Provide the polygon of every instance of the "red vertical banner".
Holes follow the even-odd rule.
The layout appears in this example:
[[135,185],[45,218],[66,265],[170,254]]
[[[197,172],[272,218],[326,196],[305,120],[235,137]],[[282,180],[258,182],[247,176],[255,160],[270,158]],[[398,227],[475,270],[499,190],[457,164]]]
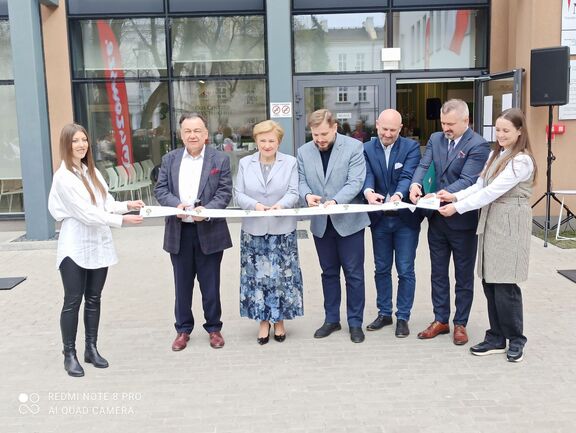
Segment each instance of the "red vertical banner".
[[453,52],[459,55],[461,50],[462,44],[465,37],[466,32],[468,28],[469,24],[470,10],[458,10],[456,14],[455,23],[455,27],[451,42],[449,48]]
[[133,162],[132,134],[131,133],[129,107],[126,87],[119,48],[117,40],[110,26],[103,20],[98,20],[97,24],[99,35],[101,51],[105,67],[104,72],[107,79],[106,86],[110,110],[111,122],[115,137],[117,161],[119,165],[127,166]]

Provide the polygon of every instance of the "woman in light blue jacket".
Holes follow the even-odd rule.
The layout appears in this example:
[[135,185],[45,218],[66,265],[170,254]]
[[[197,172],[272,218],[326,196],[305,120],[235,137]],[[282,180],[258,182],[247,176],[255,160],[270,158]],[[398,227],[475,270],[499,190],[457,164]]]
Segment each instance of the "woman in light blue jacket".
[[[303,297],[302,278],[299,264],[296,231],[296,217],[252,217],[243,219],[241,237],[240,315],[260,321],[260,326],[257,341],[261,346],[269,342],[270,323],[274,323],[274,339],[280,343],[286,339],[284,320],[303,315]],[[292,156],[277,152],[284,133],[282,127],[274,121],[268,120],[254,126],[253,135],[258,147],[258,153],[241,158],[235,186],[235,194],[238,205],[243,209],[263,211],[296,207],[299,199],[298,184],[297,159]]]

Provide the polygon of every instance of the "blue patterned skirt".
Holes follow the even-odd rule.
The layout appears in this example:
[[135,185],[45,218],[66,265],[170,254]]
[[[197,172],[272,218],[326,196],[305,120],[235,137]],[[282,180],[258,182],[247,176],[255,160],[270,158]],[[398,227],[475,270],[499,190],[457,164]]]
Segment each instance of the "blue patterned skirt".
[[303,315],[303,288],[301,271],[299,264],[296,232],[280,235],[274,235],[254,236],[242,231],[240,251],[241,258],[240,295],[240,315],[251,319],[275,322]]

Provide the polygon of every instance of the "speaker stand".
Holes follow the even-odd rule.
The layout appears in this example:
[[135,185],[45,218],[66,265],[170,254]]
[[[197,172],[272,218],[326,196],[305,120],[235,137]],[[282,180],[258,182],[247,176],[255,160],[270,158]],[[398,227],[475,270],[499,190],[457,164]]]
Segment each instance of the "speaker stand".
[[544,230],[544,247],[548,247],[548,235],[549,231],[555,229],[556,225],[551,228],[550,219],[550,209],[551,199],[552,199],[562,206],[563,206],[569,216],[574,214],[570,209],[557,198],[555,193],[551,191],[552,162],[556,159],[552,152],[552,134],[553,112],[553,106],[549,105],[547,144],[547,150],[546,191],[532,206],[533,209],[536,205],[546,197],[546,208],[544,224],[541,224],[533,218],[534,225]]

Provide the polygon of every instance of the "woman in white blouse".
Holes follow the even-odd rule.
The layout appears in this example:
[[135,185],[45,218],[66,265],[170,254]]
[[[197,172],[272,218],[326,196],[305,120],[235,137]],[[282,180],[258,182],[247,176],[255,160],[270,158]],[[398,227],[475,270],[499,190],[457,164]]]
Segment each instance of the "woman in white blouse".
[[[521,291],[517,283],[527,280],[532,216],[529,200],[536,175],[536,168],[528,137],[524,115],[521,110],[515,108],[504,111],[496,121],[496,148],[491,154],[476,184],[453,194],[443,190],[436,194],[441,201],[453,203],[440,207],[439,212],[446,217],[459,213],[481,209],[477,232],[478,236],[478,273],[481,278],[487,302],[490,328],[486,331],[485,340],[469,349],[472,354],[479,356],[507,352],[507,361],[518,362],[522,360],[526,338],[523,334],[523,312]],[[506,340],[509,348],[506,352]]]
[[138,224],[142,222],[142,217],[138,215],[120,215],[129,211],[140,209],[144,204],[141,200],[124,202],[116,202],[108,192],[107,185],[101,174],[95,167],[87,132],[81,125],[69,124],[62,129],[60,140],[61,165],[54,175],[48,203],[49,211],[57,221],[62,221],[58,242],[57,257],[57,267],[60,271],[64,287],[64,304],[61,312],[60,323],[63,342],[64,367],[70,376],[84,376],[84,371],[77,359],[75,345],[80,305],[84,297],[85,353],[84,360],[99,368],[106,368],[109,364],[98,352],[96,345],[100,313],[100,299],[109,266],[118,262],[113,244],[110,227],[120,227],[124,224]]

